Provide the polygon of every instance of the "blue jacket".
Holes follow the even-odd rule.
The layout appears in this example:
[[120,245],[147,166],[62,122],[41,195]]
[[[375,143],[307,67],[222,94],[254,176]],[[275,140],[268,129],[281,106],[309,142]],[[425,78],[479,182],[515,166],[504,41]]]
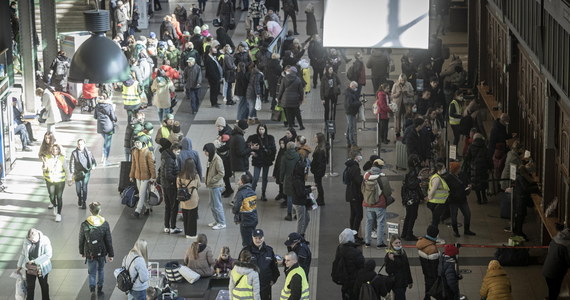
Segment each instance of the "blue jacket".
[[251,226],[255,227],[258,223],[258,217],[256,207],[256,196],[255,191],[251,188],[251,184],[247,183],[239,187],[235,198],[235,202],[232,211],[235,215],[240,214],[241,221],[240,226]]
[[184,137],[180,142],[182,149],[177,159],[178,161],[178,165],[181,171],[183,168],[184,163],[188,158],[192,158],[196,166],[196,168],[197,172],[200,177],[201,181],[202,179],[202,168],[198,152],[192,149],[192,142],[190,138],[186,137]]
[[[142,256],[136,257],[137,255],[136,253],[131,251],[125,257],[122,262],[122,267],[129,268],[129,272],[132,280],[134,279],[132,291],[142,291],[148,289],[149,273],[147,268],[147,264]],[[131,263],[130,268],[128,267]]]

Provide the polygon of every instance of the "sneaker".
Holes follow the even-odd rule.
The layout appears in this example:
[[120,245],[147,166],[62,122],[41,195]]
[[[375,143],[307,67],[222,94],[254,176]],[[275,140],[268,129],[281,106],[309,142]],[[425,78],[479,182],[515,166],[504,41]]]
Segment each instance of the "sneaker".
[[213,227],[218,224],[216,222],[212,222],[208,224],[206,224],[210,227]]
[[170,233],[170,229],[168,228],[164,228],[163,232],[164,230],[164,233]]
[[377,245],[376,248],[379,249],[385,248],[388,247],[384,244],[379,244],[381,245]]
[[370,243],[365,243],[364,247],[365,246],[367,248],[371,247],[370,246]]
[[50,203],[48,206],[48,209],[53,209],[54,207],[54,205]]
[[292,221],[292,217],[289,213],[284,219],[284,220],[288,221]]
[[80,208],[84,210],[86,209],[86,203],[84,202],[82,202],[82,204]]
[[371,238],[376,239],[377,237],[377,232],[376,231],[372,231],[371,234]]
[[133,217],[139,219],[140,217],[140,213],[135,211],[132,215]]
[[211,228],[214,230],[218,230],[227,228],[226,227],[226,225],[222,224],[217,224]]
[[55,219],[56,222],[61,222],[62,219],[61,214],[56,214]]
[[233,207],[234,205],[234,201],[233,200],[229,202],[229,205]]
[[57,206],[54,206],[53,209],[53,215],[56,216],[57,214]]
[[188,235],[184,236],[188,239],[193,239],[197,238],[197,236],[193,236]]
[[174,229],[170,229],[170,234],[177,234],[182,232],[183,231],[179,228],[172,228]]

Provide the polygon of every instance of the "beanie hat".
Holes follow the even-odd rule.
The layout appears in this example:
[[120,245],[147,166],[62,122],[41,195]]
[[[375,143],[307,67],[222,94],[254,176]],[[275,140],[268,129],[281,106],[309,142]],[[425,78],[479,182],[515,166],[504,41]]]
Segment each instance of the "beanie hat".
[[150,122],[145,122],[144,125],[144,129],[149,131],[154,129],[154,127],[152,123]]
[[247,120],[241,119],[243,120],[239,120],[237,126],[243,130],[246,130],[249,126],[247,122]]
[[297,68],[293,66],[293,67],[290,68],[290,71],[296,73],[298,72]]
[[432,238],[435,239],[436,239],[439,233],[439,229],[436,227],[432,225],[429,225],[427,229],[427,236]]
[[226,142],[230,140],[230,136],[227,134],[223,134],[221,137],[221,141],[224,142]]
[[415,120],[414,118],[414,127],[417,127],[423,124],[424,124],[424,119],[420,118],[416,118]]
[[445,255],[450,257],[455,256],[458,254],[459,254],[459,249],[455,246],[452,244],[446,244],[444,247],[444,253]]
[[139,123],[138,123],[133,126],[133,132],[134,134],[138,134],[139,132],[143,130],[143,125]]
[[153,39],[157,38],[156,37],[156,36],[155,32],[150,32],[149,37]]
[[170,120],[174,119],[174,115],[170,113],[165,116],[165,120]]
[[201,32],[201,28],[198,26],[195,27],[193,32],[195,33],[193,34],[200,34]]
[[218,117],[215,122],[215,126],[220,126],[225,127],[226,125],[226,121],[224,117]]

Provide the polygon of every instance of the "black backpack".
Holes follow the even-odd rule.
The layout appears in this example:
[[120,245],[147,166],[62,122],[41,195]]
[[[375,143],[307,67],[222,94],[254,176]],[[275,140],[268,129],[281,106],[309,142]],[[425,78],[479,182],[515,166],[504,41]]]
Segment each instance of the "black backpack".
[[178,187],[177,192],[177,198],[176,196],[177,201],[184,202],[190,200],[194,191],[195,187],[192,187],[190,192],[189,190],[188,192],[188,188],[187,188],[190,183],[190,181],[188,184],[184,185],[183,186],[180,182],[180,187]]
[[377,294],[374,288],[371,284],[372,280],[362,284],[359,293],[359,300],[375,300],[380,299]]
[[341,245],[339,245],[337,249],[337,256],[333,262],[332,271],[331,273],[332,281],[339,285],[342,285],[348,281],[348,272],[345,259],[343,254],[342,253]]
[[352,81],[357,81],[358,79],[358,71],[356,65],[355,67],[355,63],[353,63],[348,69],[346,73],[347,74],[347,78]]
[[132,289],[134,283],[137,279],[139,275],[138,272],[134,279],[131,279],[130,272],[129,272],[131,264],[140,256],[135,256],[136,257],[130,262],[128,267],[126,268],[123,266],[120,271],[116,278],[117,280],[117,288],[122,291],[128,294]]
[[104,238],[104,231],[98,226],[93,226],[88,223],[85,231],[86,245],[86,250],[85,255],[91,257],[100,257],[106,255],[106,250]]
[[66,61],[62,61],[58,59],[58,60],[55,67],[55,72],[54,72],[56,76],[65,76],[67,73],[68,66],[68,62]]

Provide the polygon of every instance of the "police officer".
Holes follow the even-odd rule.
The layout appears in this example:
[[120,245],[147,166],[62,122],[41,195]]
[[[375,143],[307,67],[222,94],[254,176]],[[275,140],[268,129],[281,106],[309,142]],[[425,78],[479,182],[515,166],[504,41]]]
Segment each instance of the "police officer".
[[284,244],[289,252],[293,252],[296,254],[297,258],[296,258],[299,264],[303,269],[306,275],[308,275],[310,269],[311,259],[311,252],[309,248],[308,243],[299,233],[295,232],[289,234],[288,239]]
[[242,252],[248,250],[252,255],[252,262],[258,266],[260,278],[260,294],[261,300],[271,300],[271,288],[276,282],[280,275],[277,265],[277,261],[272,247],[267,245],[264,240],[264,233],[262,229],[257,229],[253,231],[253,244],[247,246],[242,249]]

